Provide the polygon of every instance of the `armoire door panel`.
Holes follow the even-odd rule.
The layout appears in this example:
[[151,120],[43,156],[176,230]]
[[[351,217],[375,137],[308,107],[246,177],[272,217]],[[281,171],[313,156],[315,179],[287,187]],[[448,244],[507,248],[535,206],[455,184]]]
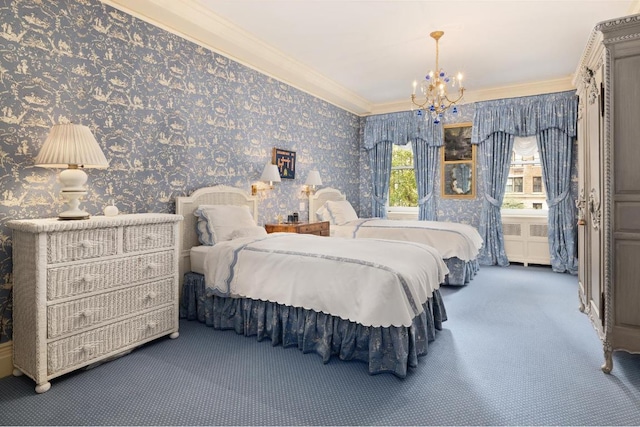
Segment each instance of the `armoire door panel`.
[[616,274],[614,282],[614,294],[613,292],[615,313],[614,322],[615,325],[640,327],[640,308],[633,304],[629,304],[629,301],[640,301],[640,286],[638,286],[638,281],[640,277],[640,240],[634,240],[628,241],[622,240],[618,240],[615,246],[615,250],[614,257],[616,265]]
[[[625,57],[615,60],[614,93],[613,99],[615,112],[614,116],[615,138],[613,142],[614,158],[615,193],[633,193],[640,194],[640,166],[638,162],[640,158],[640,121],[638,115],[638,101],[637,97],[640,93],[640,55],[638,56]],[[627,96],[633,92],[636,96]]]

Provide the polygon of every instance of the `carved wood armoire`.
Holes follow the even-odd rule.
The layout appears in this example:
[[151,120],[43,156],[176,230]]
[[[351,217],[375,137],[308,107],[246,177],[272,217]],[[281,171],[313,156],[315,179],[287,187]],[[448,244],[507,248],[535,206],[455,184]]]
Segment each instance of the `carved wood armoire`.
[[640,14],[599,23],[594,29],[589,39],[573,81],[579,97],[578,136],[579,197],[576,203],[578,210],[579,301],[581,310],[587,314],[603,343],[605,361],[601,369],[608,374],[613,367],[612,351],[621,350],[640,354]]

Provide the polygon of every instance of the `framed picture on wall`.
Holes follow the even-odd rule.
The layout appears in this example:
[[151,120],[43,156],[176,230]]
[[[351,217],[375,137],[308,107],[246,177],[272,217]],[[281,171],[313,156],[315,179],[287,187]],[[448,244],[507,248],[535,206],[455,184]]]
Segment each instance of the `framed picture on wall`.
[[277,148],[274,147],[273,150],[272,163],[278,167],[279,172],[282,179],[295,179],[295,170],[296,152]]
[[443,129],[444,135],[443,139],[442,158],[441,197],[446,198],[475,198],[475,181],[476,177],[475,162],[475,146],[471,144],[471,135],[472,123],[461,123],[459,124],[444,125]]
[[462,123],[458,124],[444,125],[443,150],[443,161],[470,161],[474,160],[473,155],[473,147],[471,143],[471,139],[472,123]]

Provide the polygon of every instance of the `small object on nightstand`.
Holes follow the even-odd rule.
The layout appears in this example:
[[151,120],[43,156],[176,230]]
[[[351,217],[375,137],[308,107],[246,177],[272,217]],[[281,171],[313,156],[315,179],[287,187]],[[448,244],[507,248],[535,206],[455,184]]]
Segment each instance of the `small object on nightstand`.
[[111,204],[105,207],[104,210],[104,215],[108,217],[117,216],[119,212],[119,210],[115,205],[114,201],[110,200]]

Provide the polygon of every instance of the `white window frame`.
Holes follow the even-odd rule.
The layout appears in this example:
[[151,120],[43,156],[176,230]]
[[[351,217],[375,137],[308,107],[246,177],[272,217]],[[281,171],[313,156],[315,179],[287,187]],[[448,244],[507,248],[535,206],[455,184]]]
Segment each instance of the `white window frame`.
[[[529,216],[548,217],[548,207],[545,209],[546,203],[543,204],[543,209],[513,209],[501,208],[501,216],[505,218],[521,216]],[[535,164],[542,163],[539,154],[537,150],[533,160],[520,160],[516,161],[514,157],[511,161],[510,165],[520,165],[524,166],[528,164]],[[508,195],[515,195],[524,194],[524,174],[523,177],[523,192],[519,193],[513,192],[507,194],[505,190],[505,197]],[[539,193],[533,193],[536,194],[546,194],[544,191]],[[535,136],[526,138],[536,138]],[[520,175],[512,177],[520,177]],[[543,187],[544,189],[544,182]]]
[[[419,210],[418,206],[412,207],[390,206],[389,203],[390,198],[390,194],[387,194],[387,203],[386,208],[388,217],[395,217],[392,219],[417,219]],[[407,166],[393,167],[392,165],[391,172],[392,174],[394,170],[410,170],[414,171],[414,177],[415,175],[415,166]],[[407,144],[413,155],[415,155],[412,144]],[[389,193],[391,190],[391,184],[389,184]],[[404,146],[397,146],[400,147],[406,147]],[[391,174],[390,177],[391,180]]]

